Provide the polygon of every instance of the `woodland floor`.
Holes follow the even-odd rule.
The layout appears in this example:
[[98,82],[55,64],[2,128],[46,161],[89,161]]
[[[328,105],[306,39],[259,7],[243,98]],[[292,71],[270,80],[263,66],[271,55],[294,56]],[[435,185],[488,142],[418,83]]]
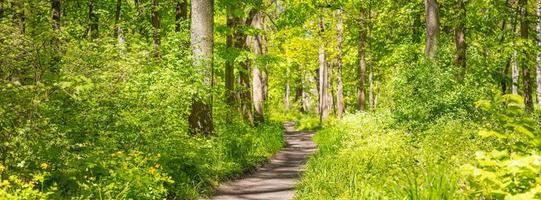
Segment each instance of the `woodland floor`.
[[315,145],[312,140],[313,132],[296,131],[294,127],[294,123],[285,123],[285,134],[284,134],[286,145],[283,149],[272,158],[269,163],[260,168],[254,173],[243,178],[222,184],[216,191],[212,199],[219,200],[253,200],[276,199],[280,200],[293,199],[295,192],[295,185],[299,179],[308,158],[315,150]]

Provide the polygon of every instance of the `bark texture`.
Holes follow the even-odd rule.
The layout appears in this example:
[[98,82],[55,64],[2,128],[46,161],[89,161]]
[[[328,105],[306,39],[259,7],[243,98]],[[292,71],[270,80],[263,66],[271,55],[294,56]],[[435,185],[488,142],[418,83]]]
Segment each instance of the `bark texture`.
[[[229,106],[233,106],[235,102],[235,88],[234,84],[235,80],[234,71],[234,62],[235,58],[230,57],[225,60],[225,96],[226,102]],[[232,51],[235,47],[235,37],[238,24],[240,21],[240,19],[234,15],[234,8],[230,4],[227,8],[227,25],[229,32],[226,38],[226,44],[228,51]]]
[[342,10],[340,9],[338,10],[337,11],[337,23],[336,27],[337,37],[337,44],[336,73],[336,104],[337,114],[339,118],[342,118],[345,110],[343,92],[342,67],[343,65],[342,56],[343,34],[343,23]]
[[152,13],[151,20],[153,28],[153,39],[154,57],[158,58],[159,56],[160,58],[160,46],[161,42],[160,33],[160,21],[159,12],[158,8],[159,4],[158,0],[153,0],[152,5]]
[[97,39],[99,36],[99,20],[98,16],[94,10],[95,8],[95,0],[89,0],[88,5],[88,9],[89,25],[88,33],[91,39]]
[[456,6],[457,12],[457,24],[455,28],[455,34],[454,36],[456,49],[456,53],[454,62],[457,67],[459,67],[457,77],[458,80],[461,81],[463,80],[466,74],[467,66],[466,58],[467,48],[466,36],[465,35],[466,30],[465,26],[466,22],[466,9],[465,5],[464,0],[457,0]]
[[[537,80],[537,102],[540,106],[541,104],[541,52],[538,52],[536,56],[537,56],[536,78]],[[541,46],[541,0],[537,0],[536,3],[536,15],[538,20],[537,23],[537,43],[538,47]]]
[[177,2],[175,13],[175,30],[176,32],[180,32],[181,26],[181,22],[187,19],[187,14],[188,16],[187,9],[187,0],[181,0]]
[[[523,52],[520,58],[520,63],[522,68],[522,72],[524,92],[524,98],[525,108],[527,112],[533,112],[533,101],[532,90],[533,84],[530,75],[530,71],[527,65],[527,58],[528,60],[527,52]],[[527,7],[527,0],[519,0],[520,27],[520,37],[526,40],[528,39],[528,27],[529,27]]]
[[191,25],[191,41],[193,65],[197,81],[202,84],[200,88],[199,87],[198,96],[193,100],[192,109],[189,118],[189,124],[191,132],[195,134],[204,134],[208,135],[214,132],[212,117],[212,98],[213,76],[213,55],[214,39],[213,35],[214,27],[214,19],[213,14],[214,4],[214,0],[193,0],[191,4]]
[[361,9],[359,23],[359,29],[358,52],[358,62],[357,77],[358,81],[357,90],[357,107],[359,111],[365,111],[366,109],[365,81],[366,61],[366,51],[367,29],[367,25],[366,20],[367,14],[365,9]]
[[318,80],[319,86],[319,104],[320,118],[320,122],[325,121],[328,117],[330,113],[330,103],[328,97],[329,90],[328,77],[328,71],[326,63],[326,57],[325,44],[323,38],[323,36],[325,29],[324,21],[321,15],[319,21],[320,35],[320,39],[321,43],[319,49],[319,82]]
[[511,68],[512,86],[512,94],[518,95],[519,74],[518,62],[517,57],[517,51],[515,50],[512,55],[511,60]]
[[115,38],[117,38],[119,47],[121,48],[121,52],[123,52],[123,47],[125,43],[125,40],[123,35],[123,31],[120,25],[121,16],[122,0],[117,0],[115,15]]
[[[254,106],[254,118],[256,122],[260,123],[264,122],[264,97],[265,99],[264,90],[264,75],[262,69],[261,64],[254,60],[252,62],[253,66],[252,73],[252,95]],[[259,56],[263,54],[263,36],[260,34],[253,36],[249,36],[247,42],[250,44],[252,52]],[[258,12],[255,16],[252,21],[252,27],[260,31],[262,30],[263,26],[263,12]]]
[[430,59],[432,59],[436,56],[437,52],[439,32],[439,8],[437,0],[425,0],[425,13],[427,32],[425,52],[426,56]]
[[[60,30],[60,26],[61,8],[61,4],[60,0],[52,0],[51,11],[52,9],[52,26],[53,30],[57,31]],[[1,5],[1,1],[0,3]],[[1,13],[0,15],[1,17]]]

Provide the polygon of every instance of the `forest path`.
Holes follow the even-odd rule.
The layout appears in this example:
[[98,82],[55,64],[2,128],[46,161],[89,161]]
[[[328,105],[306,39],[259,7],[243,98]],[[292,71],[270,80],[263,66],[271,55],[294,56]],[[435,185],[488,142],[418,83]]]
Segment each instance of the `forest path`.
[[283,149],[271,158],[270,162],[257,170],[256,172],[241,179],[222,184],[216,191],[212,199],[217,200],[264,200],[268,199],[277,200],[282,200],[293,199],[295,191],[295,185],[300,178],[301,173],[304,171],[304,166],[308,158],[315,150],[315,145],[312,140],[314,133],[307,131],[296,131],[294,127],[294,123],[290,122],[284,124],[285,130],[284,134],[286,145]]

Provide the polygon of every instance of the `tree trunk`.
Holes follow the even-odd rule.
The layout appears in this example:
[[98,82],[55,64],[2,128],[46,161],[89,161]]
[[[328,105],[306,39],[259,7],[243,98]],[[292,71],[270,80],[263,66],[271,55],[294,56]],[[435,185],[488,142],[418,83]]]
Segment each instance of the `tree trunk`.
[[61,4],[60,0],[52,0],[52,8],[51,6],[52,12],[52,27],[54,31],[56,31],[60,30],[60,21],[61,13],[60,15],[61,9]]
[[[533,87],[530,75],[530,71],[527,65],[527,58],[528,60],[527,52],[523,52],[520,58],[521,62],[520,62],[522,69],[523,82],[524,88],[524,98],[525,108],[527,112],[533,112],[533,106],[532,87]],[[527,40],[528,38],[528,25],[529,27],[527,8],[527,0],[519,0],[519,10],[521,22],[520,27],[520,34],[522,39]]]
[[[135,7],[137,11],[137,20],[139,23],[142,18],[143,12],[143,11],[140,5],[140,0],[134,0]],[[144,36],[145,34],[144,28],[140,26],[136,26],[138,27],[138,31],[141,36]]]
[[122,53],[124,50],[125,39],[124,38],[122,29],[120,25],[121,12],[122,4],[122,0],[117,0],[115,16],[115,39],[116,37],[118,41],[118,45],[120,48]]
[[[234,72],[234,62],[235,58],[227,58],[225,62],[225,96],[226,102],[229,106],[233,106],[235,102],[235,89],[234,83],[235,79]],[[234,14],[234,9],[231,5],[227,7],[227,26],[229,30],[226,40],[226,45],[229,52],[235,48],[235,37],[237,30],[237,24],[240,20]]]
[[327,78],[328,70],[326,64],[326,55],[324,39],[323,40],[324,35],[325,27],[322,15],[320,16],[319,23],[320,33],[319,62],[319,83],[318,81],[319,87],[319,105],[320,121],[321,123],[327,119],[330,111],[328,103],[328,87]]
[[[264,122],[264,85],[263,74],[260,68],[260,65],[256,60],[252,61],[253,65],[252,74],[252,95],[254,106],[255,111],[254,116],[255,121],[259,123]],[[251,48],[252,52],[259,56],[263,54],[263,50],[262,35],[258,35],[254,36],[249,36],[247,42],[251,44]],[[259,12],[254,17],[251,26],[258,30],[262,30],[263,13]]]
[[359,30],[358,53],[358,61],[359,65],[357,71],[358,86],[357,97],[357,106],[359,111],[366,111],[365,106],[366,102],[365,97],[365,82],[366,60],[366,44],[367,34],[366,11],[363,7],[360,12],[359,26]]
[[89,21],[89,26],[88,33],[91,39],[97,39],[99,36],[99,19],[97,15],[94,10],[95,8],[95,0],[89,0],[88,5],[89,12],[88,13]]
[[290,108],[290,83],[289,79],[287,80],[286,81],[285,89],[284,102],[284,106],[286,111],[288,111]]
[[159,6],[158,0],[153,0],[152,7],[152,17],[153,37],[153,38],[154,57],[159,59],[160,55],[160,46],[161,42],[160,33],[160,22],[158,6]]
[[211,135],[214,131],[212,116],[212,98],[213,76],[213,55],[214,39],[213,35],[214,27],[214,17],[213,13],[214,5],[214,0],[193,0],[191,4],[191,40],[193,65],[195,69],[195,75],[197,82],[201,84],[199,88],[198,95],[193,101],[192,106],[191,113],[189,117],[189,124],[191,132],[195,134],[201,133],[207,135]]
[[517,51],[515,50],[514,49],[511,60],[512,76],[512,94],[518,95],[519,74],[518,64],[517,57]]
[[370,111],[375,111],[374,91],[374,85],[373,81],[374,73],[373,65],[371,63],[369,66],[369,101]]
[[336,100],[337,114],[339,118],[342,118],[345,109],[344,104],[343,89],[342,72],[342,68],[343,64],[342,57],[343,34],[343,25],[342,10],[340,9],[338,10],[337,11],[337,24],[336,28],[337,34],[337,47],[336,70]]
[[181,0],[177,2],[175,16],[175,30],[176,32],[180,32],[181,26],[181,22],[187,19],[187,0]]
[[[240,109],[243,117],[245,121],[252,125],[254,124],[253,107],[252,89],[251,84],[250,74],[251,70],[249,61],[245,60],[240,63],[239,74],[239,81],[240,89],[239,93],[240,105]],[[235,39],[234,46],[238,49],[249,50],[250,44],[249,40],[244,32],[236,30],[235,35]],[[247,18],[243,24],[251,24],[258,10],[252,9],[249,13]],[[239,20],[239,26],[241,23]]]
[[[537,102],[540,106],[541,104],[541,54],[539,51],[537,54],[537,68],[536,72],[537,82]],[[536,3],[537,26],[537,31],[538,47],[541,47],[541,0],[537,0]]]
[[467,46],[465,33],[466,29],[465,30],[466,16],[466,9],[465,4],[463,0],[457,0],[457,13],[458,22],[455,28],[455,36],[456,54],[454,62],[457,67],[459,67],[457,78],[460,82],[463,80],[466,74],[467,65],[466,60]]
[[426,56],[430,59],[432,59],[436,56],[437,52],[438,41],[439,31],[439,13],[438,15],[439,10],[437,0],[425,0],[425,16],[426,20],[427,32],[425,52]]
[[[50,66],[51,71],[55,72],[59,72],[57,65],[60,62],[61,58],[59,52],[60,54],[60,30],[61,24],[60,26],[61,10],[61,1],[59,0],[52,0],[51,9],[52,17],[52,28],[54,33],[52,39],[52,47],[54,51],[53,53],[52,51],[51,68]],[[36,80],[41,80],[42,75],[43,72],[36,77]]]

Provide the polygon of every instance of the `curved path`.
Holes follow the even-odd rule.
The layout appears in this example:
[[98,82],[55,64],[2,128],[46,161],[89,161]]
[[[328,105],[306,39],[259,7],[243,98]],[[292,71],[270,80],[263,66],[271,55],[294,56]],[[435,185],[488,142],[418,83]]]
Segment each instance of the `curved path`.
[[294,198],[295,185],[304,169],[304,165],[308,159],[309,155],[313,153],[315,149],[315,145],[312,141],[313,132],[305,132],[295,131],[293,122],[284,124],[286,130],[284,135],[287,146],[274,156],[269,163],[259,169],[254,173],[241,179],[227,183],[222,184],[216,191],[212,199],[219,200],[263,200],[268,199],[285,200]]

